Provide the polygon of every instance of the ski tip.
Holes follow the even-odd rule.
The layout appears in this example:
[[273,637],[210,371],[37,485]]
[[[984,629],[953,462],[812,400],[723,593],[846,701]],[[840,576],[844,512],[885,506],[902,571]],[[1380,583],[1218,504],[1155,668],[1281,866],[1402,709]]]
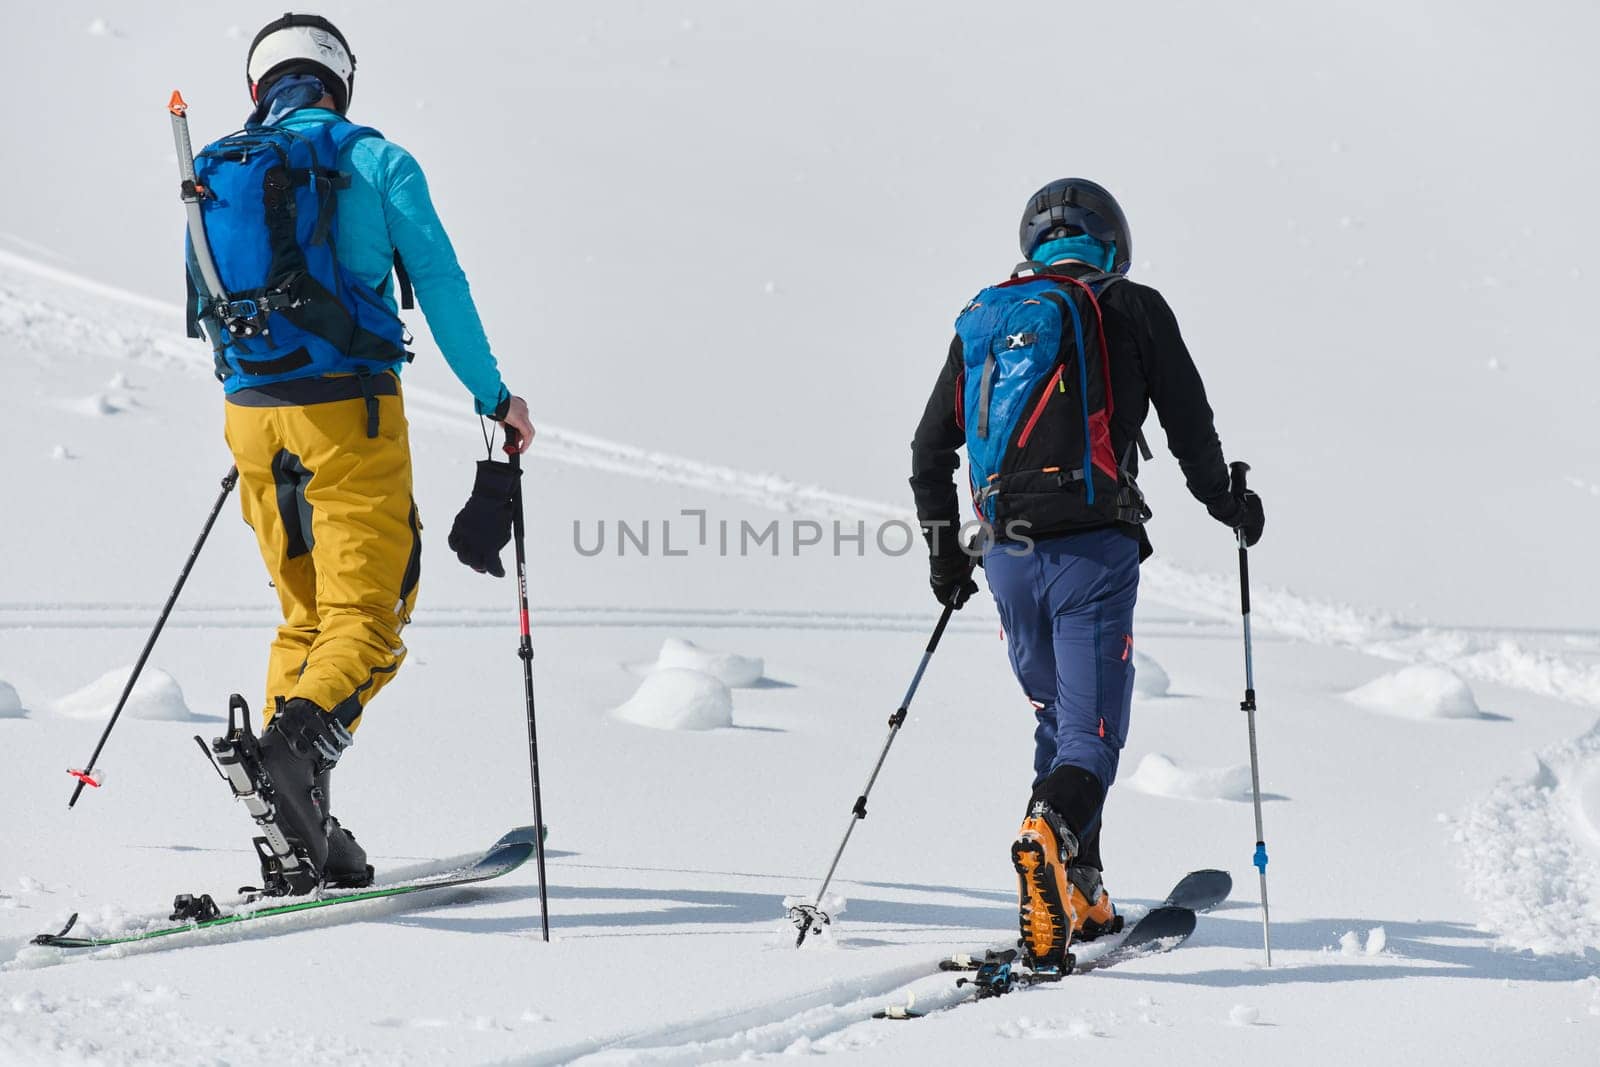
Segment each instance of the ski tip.
[[174,115],[180,117],[186,117],[187,106],[181,95],[180,91],[175,89],[172,94],[168,106],[168,110]]
[[526,825],[515,828],[504,835],[492,846],[491,850],[514,844],[534,845],[536,838],[548,838],[548,827],[545,828],[543,835],[539,835],[533,826]]

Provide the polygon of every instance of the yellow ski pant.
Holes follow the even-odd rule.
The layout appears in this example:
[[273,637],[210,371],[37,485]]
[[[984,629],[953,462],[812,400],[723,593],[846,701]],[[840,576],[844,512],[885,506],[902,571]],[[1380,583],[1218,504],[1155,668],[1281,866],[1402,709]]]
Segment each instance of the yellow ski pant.
[[226,438],[236,460],[244,519],[256,534],[262,556],[279,598],[283,619],[269,652],[264,711],[269,722],[278,697],[307,699],[354,731],[369,700],[394,677],[407,652],[399,634],[411,615],[420,574],[420,525],[412,495],[412,475],[407,423],[397,381],[390,395],[377,396],[377,434],[369,437],[369,402],[361,397],[289,406],[248,406],[231,398],[226,407]]

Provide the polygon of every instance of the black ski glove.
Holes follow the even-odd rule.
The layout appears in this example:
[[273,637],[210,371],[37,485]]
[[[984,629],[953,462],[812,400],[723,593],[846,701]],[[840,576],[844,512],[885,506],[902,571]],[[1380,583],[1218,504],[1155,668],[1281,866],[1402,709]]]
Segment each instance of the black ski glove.
[[954,554],[930,555],[930,584],[937,601],[959,611],[969,599],[980,590],[972,575],[976,561],[964,552]]
[[487,573],[497,578],[506,575],[499,554],[511,537],[513,520],[512,499],[521,471],[508,463],[486,460],[477,462],[477,475],[471,496],[454,521],[447,543],[462,562],[480,573]]
[[1216,519],[1234,530],[1243,530],[1247,547],[1254,546],[1262,537],[1265,522],[1262,501],[1258,494],[1250,490],[1230,494],[1209,505],[1207,510]]

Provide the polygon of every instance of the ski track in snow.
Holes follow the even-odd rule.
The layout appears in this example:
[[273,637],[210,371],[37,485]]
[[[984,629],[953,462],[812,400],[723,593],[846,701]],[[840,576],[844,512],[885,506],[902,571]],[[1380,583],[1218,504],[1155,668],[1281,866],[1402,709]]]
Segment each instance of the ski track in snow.
[[[912,1006],[917,1012],[934,1013],[972,999],[971,989],[955,986],[952,974],[937,971],[935,958],[926,961],[901,965],[875,974],[836,981],[824,987],[684,1023],[498,1061],[507,1067],[538,1067],[569,1062],[677,1064],[688,1065],[741,1059],[762,1055],[825,1052],[835,1047],[858,1048],[888,1039],[893,1031],[877,1023],[857,1035],[845,1033],[859,1024],[873,1023],[873,1014],[891,1005]],[[1082,971],[1116,947],[1118,938],[1073,947]],[[1130,928],[1147,910],[1134,905],[1124,911]]]
[[1466,811],[1454,835],[1462,848],[1466,885],[1486,916],[1484,926],[1498,934],[1504,944],[1542,954],[1579,954],[1600,965],[1600,804],[1600,727],[1600,723],[1584,735],[1540,754],[1534,774],[1521,779],[1506,779]]

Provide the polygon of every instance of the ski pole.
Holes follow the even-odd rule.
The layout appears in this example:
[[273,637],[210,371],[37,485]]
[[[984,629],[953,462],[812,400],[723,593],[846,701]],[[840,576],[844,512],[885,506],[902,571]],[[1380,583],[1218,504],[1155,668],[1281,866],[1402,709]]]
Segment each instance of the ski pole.
[[883,766],[891,746],[907,716],[909,707],[954,610],[953,606],[947,605],[936,624],[912,680],[899,707],[889,718],[889,733],[864,789],[855,802],[845,834],[835,854],[812,905],[795,905],[789,909],[789,916],[798,928],[797,947],[801,946],[810,932],[831,921],[828,915],[821,910],[825,895],[857,823],[867,817],[867,799]]
[[[1255,716],[1256,700],[1253,671],[1253,655],[1250,607],[1248,552],[1245,533],[1242,527],[1236,531],[1238,548],[1246,683],[1245,695],[1240,707],[1247,715],[1256,837],[1256,843],[1252,861],[1259,874],[1264,949],[1267,967],[1271,965],[1270,920],[1266,874],[1268,855],[1264,838]],[[1230,465],[1231,490],[1236,497],[1242,496],[1247,489],[1246,476],[1250,468],[1246,462],[1235,462]]]
[[[550,941],[544,836],[532,669],[533,655],[527,586],[523,497],[520,476],[513,489],[513,530],[519,604],[520,637],[519,656],[522,662],[526,706],[530,772],[535,823],[535,847],[541,911],[542,935],[545,942]],[[513,468],[521,472],[520,455],[514,451],[517,441],[517,431],[506,425],[506,450],[510,455]]]
[[112,730],[116,724],[158,638],[227,498],[237,483],[238,470],[231,466],[221,483],[221,490],[166,602],[122,692],[118,702],[87,764],[82,769],[68,770],[78,781],[69,801],[69,809],[75,805],[87,784],[94,784],[98,789],[99,783],[94,778],[97,762]]

